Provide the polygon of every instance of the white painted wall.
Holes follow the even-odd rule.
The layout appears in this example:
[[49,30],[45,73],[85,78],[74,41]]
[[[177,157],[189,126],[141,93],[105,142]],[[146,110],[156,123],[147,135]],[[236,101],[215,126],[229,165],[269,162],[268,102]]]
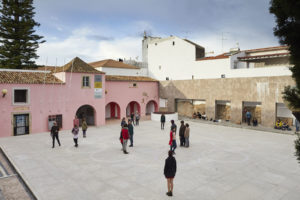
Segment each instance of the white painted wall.
[[[209,79],[220,78],[224,74],[226,78],[253,77],[276,76],[290,76],[291,74],[289,67],[284,65],[271,67],[254,68],[254,63],[249,63],[248,69],[246,62],[237,62],[238,69],[233,69],[235,60],[236,62],[238,57],[247,56],[245,52],[241,52],[224,59],[201,60],[197,61],[195,59],[195,46],[188,42],[177,37],[168,37],[170,38],[158,39],[148,42],[147,56],[148,64],[149,76],[159,80],[166,80],[166,76],[171,80],[186,80],[194,78],[195,79]],[[274,51],[271,53],[281,53],[285,51]],[[256,55],[256,53],[252,53],[251,55]],[[171,44],[175,41],[175,45]]]
[[166,106],[167,108],[167,99],[159,98],[159,107],[165,108]]

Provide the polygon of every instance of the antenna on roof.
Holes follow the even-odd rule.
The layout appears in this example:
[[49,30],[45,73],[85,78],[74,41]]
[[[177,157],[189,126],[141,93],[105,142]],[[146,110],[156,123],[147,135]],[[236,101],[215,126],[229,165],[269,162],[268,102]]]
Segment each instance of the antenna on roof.
[[222,36],[221,40],[222,44],[222,50],[221,48],[222,53],[224,53],[223,49],[224,45],[224,41],[228,39],[226,38],[225,37],[225,33],[230,33],[228,32],[222,32]]

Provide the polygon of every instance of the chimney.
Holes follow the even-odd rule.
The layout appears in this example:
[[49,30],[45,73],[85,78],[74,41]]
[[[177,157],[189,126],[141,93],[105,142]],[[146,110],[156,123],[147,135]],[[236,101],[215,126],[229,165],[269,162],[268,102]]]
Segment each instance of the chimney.
[[119,58],[119,62],[123,62],[123,59]]

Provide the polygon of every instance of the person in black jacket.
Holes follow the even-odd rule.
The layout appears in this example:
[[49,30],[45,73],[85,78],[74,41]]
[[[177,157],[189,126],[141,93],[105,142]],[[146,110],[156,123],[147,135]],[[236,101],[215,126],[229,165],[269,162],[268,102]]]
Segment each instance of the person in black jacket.
[[165,115],[163,114],[162,113],[160,121],[161,123],[161,130],[165,129],[164,128],[165,120]]
[[56,122],[54,122],[52,127],[51,130],[52,141],[53,145],[52,148],[56,147],[55,146],[55,137],[58,143],[60,147],[61,146],[58,135],[59,131],[59,127],[58,127]]
[[175,176],[176,172],[176,168],[177,168],[176,164],[176,160],[173,156],[173,152],[171,151],[168,152],[168,157],[165,161],[164,172],[164,174],[167,180],[168,192],[166,194],[169,196],[173,196],[173,180]]
[[185,140],[184,135],[186,127],[184,124],[184,122],[182,119],[181,124],[179,131],[180,141],[180,146],[185,146]]

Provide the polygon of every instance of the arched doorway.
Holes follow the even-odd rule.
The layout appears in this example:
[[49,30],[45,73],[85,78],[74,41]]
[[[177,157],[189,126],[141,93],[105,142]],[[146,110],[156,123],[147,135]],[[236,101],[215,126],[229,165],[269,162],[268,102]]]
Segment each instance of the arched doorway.
[[149,101],[146,105],[146,115],[149,115],[153,112],[157,112],[158,111],[158,107],[157,103],[153,100]]
[[110,102],[110,103],[106,105],[105,110],[106,110],[106,114],[105,115],[106,119],[120,119],[120,107],[117,103],[113,102]]
[[85,105],[81,106],[77,111],[76,114],[79,119],[79,123],[81,127],[81,125],[82,119],[85,118],[88,125],[95,125],[95,111],[93,107],[89,105]]
[[139,103],[135,101],[132,101],[127,105],[126,110],[126,116],[130,116],[131,113],[134,113],[139,112],[140,114],[140,107]]

